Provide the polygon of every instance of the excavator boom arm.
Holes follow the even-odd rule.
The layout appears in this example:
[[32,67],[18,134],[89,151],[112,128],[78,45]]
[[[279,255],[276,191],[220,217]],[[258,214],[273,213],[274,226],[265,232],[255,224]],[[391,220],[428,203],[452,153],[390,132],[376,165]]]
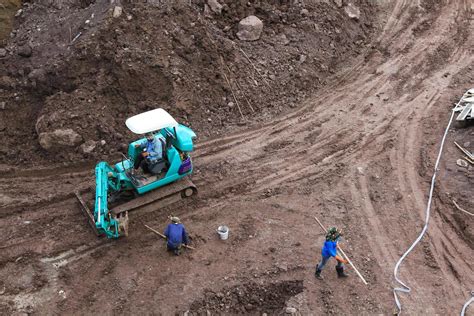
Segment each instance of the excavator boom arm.
[[118,238],[120,235],[118,227],[118,223],[115,217],[111,216],[108,206],[108,201],[107,201],[109,189],[116,191],[118,188],[113,180],[116,176],[114,170],[105,162],[100,162],[96,167],[95,171],[96,181],[95,200],[94,215],[94,219],[96,227],[99,232],[104,233],[110,238]]

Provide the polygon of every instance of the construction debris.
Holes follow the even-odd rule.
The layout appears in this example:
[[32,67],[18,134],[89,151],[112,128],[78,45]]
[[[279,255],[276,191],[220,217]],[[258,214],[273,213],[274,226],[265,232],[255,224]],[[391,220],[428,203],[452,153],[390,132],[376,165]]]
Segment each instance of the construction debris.
[[461,211],[469,215],[474,216],[474,214],[470,212],[469,212],[462,208],[457,204],[455,200],[452,200],[453,203],[456,208]]
[[469,151],[461,146],[456,142],[453,143],[466,155],[462,157],[467,160],[465,161],[463,159],[459,159],[457,160],[457,164],[462,167],[467,167],[467,163],[465,162],[467,161],[472,165],[474,165],[474,155]]
[[461,113],[457,116],[456,121],[465,121],[474,119],[474,88],[471,88],[464,94],[460,100],[456,105],[454,109],[455,112],[459,112]]

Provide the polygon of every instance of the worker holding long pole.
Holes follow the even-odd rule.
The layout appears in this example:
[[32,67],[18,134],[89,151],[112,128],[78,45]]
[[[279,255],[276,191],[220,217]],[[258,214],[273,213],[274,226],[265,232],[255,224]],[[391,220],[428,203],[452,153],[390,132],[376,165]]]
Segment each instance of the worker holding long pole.
[[337,252],[339,239],[343,233],[335,227],[332,227],[328,229],[325,242],[321,252],[322,258],[320,262],[316,266],[315,276],[319,279],[323,278],[321,275],[322,270],[330,258],[333,257],[337,260],[336,271],[339,278],[345,278],[349,276],[344,272],[344,264],[349,262],[340,256],[339,256]]

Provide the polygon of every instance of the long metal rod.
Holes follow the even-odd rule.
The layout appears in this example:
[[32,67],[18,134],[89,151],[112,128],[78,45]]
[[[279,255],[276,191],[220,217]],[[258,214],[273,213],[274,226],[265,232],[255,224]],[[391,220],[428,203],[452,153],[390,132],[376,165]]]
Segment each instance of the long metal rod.
[[[347,260],[352,267],[363,282],[366,285],[368,285],[367,281],[364,278],[360,273],[356,267],[354,265],[349,258],[344,252],[340,246],[338,244],[338,249],[346,260]],[[327,232],[327,230],[326,229],[318,219],[315,215],[314,218],[325,232],[326,234]]]

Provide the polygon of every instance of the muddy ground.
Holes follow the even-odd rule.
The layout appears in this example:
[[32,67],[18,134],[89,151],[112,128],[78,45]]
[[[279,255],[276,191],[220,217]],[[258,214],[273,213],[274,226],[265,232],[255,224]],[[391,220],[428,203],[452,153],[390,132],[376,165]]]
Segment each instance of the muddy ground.
[[[226,1],[221,13],[208,12],[203,2],[124,4],[122,16],[113,19],[111,1],[42,1],[27,1],[13,22],[13,33],[5,42],[5,56],[0,59],[0,134],[2,138],[0,188],[1,249],[0,260],[0,313],[5,314],[109,314],[175,313],[284,314],[289,306],[301,314],[391,314],[395,309],[392,292],[394,264],[422,229],[429,185],[441,139],[453,105],[474,81],[472,4],[468,1],[377,1],[264,2]],[[101,158],[113,162],[133,135],[125,129],[124,120],[129,116],[158,106],[166,108],[180,121],[190,125],[198,134],[192,179],[200,190],[198,196],[164,209],[146,209],[130,214],[130,236],[117,240],[97,239],[92,233],[71,192],[92,184],[94,164]],[[449,132],[435,190],[428,234],[401,266],[401,278],[413,288],[410,294],[401,296],[406,314],[458,314],[473,287],[474,230],[471,216],[454,208],[453,199],[468,212],[474,210],[472,198],[473,169],[455,164],[461,155],[453,140],[473,152],[473,127],[454,124]],[[323,271],[324,281],[315,280],[313,273],[324,237],[313,216],[328,226],[337,225],[345,231],[343,246],[370,285],[364,285],[350,268],[348,280],[338,280],[331,264]],[[182,217],[196,249],[177,257],[167,254],[163,241],[144,228],[144,223],[163,230],[169,213]],[[257,42],[242,42],[235,36],[237,22],[252,13],[264,20],[264,32]],[[68,128],[75,133],[69,142],[46,145],[44,135]],[[215,229],[224,223],[230,227],[229,240],[219,241]],[[349,16],[347,7],[360,9],[358,18]]]

